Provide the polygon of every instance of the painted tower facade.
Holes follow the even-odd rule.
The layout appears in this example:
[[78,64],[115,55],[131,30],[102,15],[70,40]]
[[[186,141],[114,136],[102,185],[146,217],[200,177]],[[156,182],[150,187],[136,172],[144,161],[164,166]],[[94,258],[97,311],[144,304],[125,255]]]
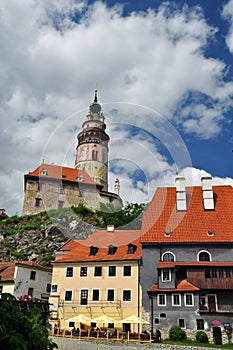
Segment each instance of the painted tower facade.
[[105,131],[106,127],[105,120],[101,106],[98,102],[97,95],[97,90],[95,90],[95,95],[93,103],[90,104],[88,113],[86,119],[83,124],[82,127],[83,130],[77,135],[78,143],[76,150],[76,154],[75,167],[77,169],[85,170],[94,181],[99,184],[103,186],[103,191],[108,191],[108,150],[109,137]]

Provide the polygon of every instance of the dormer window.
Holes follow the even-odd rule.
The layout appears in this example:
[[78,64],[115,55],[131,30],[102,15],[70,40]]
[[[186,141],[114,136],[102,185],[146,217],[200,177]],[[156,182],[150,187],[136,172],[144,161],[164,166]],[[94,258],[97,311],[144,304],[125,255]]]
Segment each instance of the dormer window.
[[214,236],[214,232],[212,231],[208,231],[207,234],[209,236]]
[[138,247],[134,245],[130,243],[129,245],[128,243],[128,247],[127,254],[134,254],[137,248]]
[[169,237],[171,236],[171,232],[166,232],[165,231],[164,236]]
[[42,168],[40,172],[40,175],[47,176],[48,174],[46,168]]
[[117,247],[113,246],[114,245],[109,245],[108,250],[108,255],[114,255],[117,250]]
[[90,254],[88,255],[93,256],[95,256],[97,253],[99,249],[99,248],[95,246],[91,246],[90,249]]

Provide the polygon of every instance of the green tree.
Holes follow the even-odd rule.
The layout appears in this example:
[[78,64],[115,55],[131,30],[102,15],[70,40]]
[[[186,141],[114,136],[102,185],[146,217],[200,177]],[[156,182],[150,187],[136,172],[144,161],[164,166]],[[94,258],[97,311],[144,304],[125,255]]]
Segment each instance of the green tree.
[[116,228],[117,227],[121,227],[124,226],[124,229],[140,229],[141,225],[141,217],[144,210],[145,210],[146,204],[144,203],[139,204],[135,203],[127,203],[120,211],[119,208],[112,205],[102,204],[100,206],[100,211],[96,210],[96,215],[103,223],[103,227],[105,227],[109,224],[114,224]]
[[42,324],[41,314],[40,310],[36,308],[27,310],[23,312],[19,310],[18,306],[13,305],[15,299],[12,295],[4,292],[1,296],[0,303],[0,348],[6,350],[51,350],[55,348],[58,348],[56,344],[52,342],[49,338],[49,334],[47,328]]

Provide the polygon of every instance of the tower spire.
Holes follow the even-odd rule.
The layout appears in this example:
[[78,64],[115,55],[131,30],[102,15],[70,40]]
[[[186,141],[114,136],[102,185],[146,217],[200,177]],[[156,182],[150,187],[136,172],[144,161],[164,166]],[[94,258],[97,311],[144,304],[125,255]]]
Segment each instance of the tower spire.
[[99,90],[95,89],[95,92],[94,103],[97,103],[98,102],[97,95],[97,91]]

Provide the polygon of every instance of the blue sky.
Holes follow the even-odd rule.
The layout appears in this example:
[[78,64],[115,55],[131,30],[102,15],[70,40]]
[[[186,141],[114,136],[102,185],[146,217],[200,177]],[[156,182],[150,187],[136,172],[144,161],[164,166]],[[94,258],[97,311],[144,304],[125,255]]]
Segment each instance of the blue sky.
[[199,185],[201,175],[212,174],[214,184],[233,184],[233,124],[232,120],[233,70],[233,0],[177,1],[128,1],[42,0],[2,0],[0,6],[0,42],[1,46],[0,63],[0,127],[1,157],[0,182],[1,206],[10,214],[21,213],[23,193],[23,175],[37,167],[43,157],[46,162],[74,167],[76,137],[84,120],[97,82],[100,100],[106,117],[107,131],[110,135],[109,174],[110,190],[113,190],[114,178],[120,177],[122,198],[126,201],[142,202],[150,200],[157,186],[173,186],[176,174],[185,175],[188,184]]

